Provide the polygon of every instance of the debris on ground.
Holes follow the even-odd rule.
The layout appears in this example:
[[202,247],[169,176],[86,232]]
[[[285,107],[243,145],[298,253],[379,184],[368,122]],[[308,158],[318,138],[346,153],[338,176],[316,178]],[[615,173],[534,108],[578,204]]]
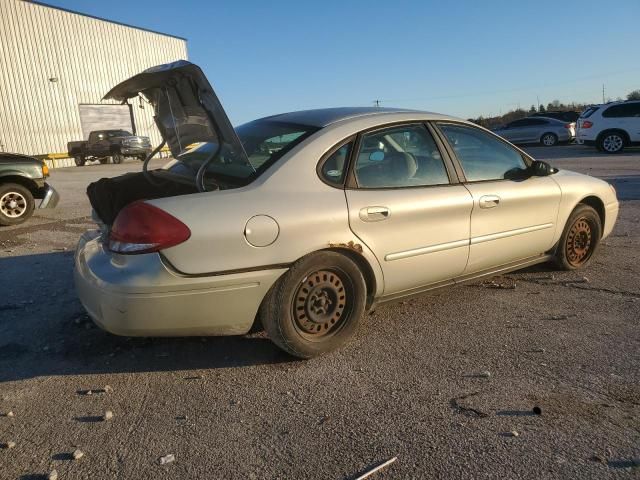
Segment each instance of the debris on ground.
[[604,464],[608,463],[607,462],[606,458],[604,456],[597,454],[590,457],[591,462],[592,461]]
[[384,468],[391,464],[397,460],[397,456],[396,456],[368,470],[359,476],[354,479],[357,480],[362,480],[371,476],[371,475]]
[[14,412],[13,411],[9,411],[9,412],[1,414],[0,416],[6,417],[10,417],[10,418],[15,416]]
[[84,455],[84,454],[85,453],[78,449],[77,449],[73,451],[72,455],[73,459],[77,460],[81,459]]
[[169,454],[165,456],[159,458],[159,464],[162,465],[168,464],[174,462],[175,460],[175,455],[173,454]]
[[491,373],[488,371],[483,371],[479,373],[478,376],[484,378],[489,378],[491,377]]
[[47,478],[49,479],[47,480],[58,480],[58,474],[56,470],[52,470],[49,474]]
[[16,447],[16,443],[12,441],[8,441],[8,442],[0,444],[0,448],[7,449],[12,449]]
[[504,289],[511,290],[516,289],[517,284],[515,280],[511,279],[507,279],[508,281],[506,282],[495,280],[486,281],[479,284],[480,287],[494,289]]
[[517,437],[519,436],[519,432],[515,431],[517,430],[513,430],[511,431],[506,433],[505,436],[512,437]]
[[108,421],[112,419],[113,419],[114,415],[112,411],[108,410],[104,413],[103,418],[104,421]]
[[534,406],[532,410],[534,414],[539,415],[543,414],[542,413],[542,411],[540,407],[538,406]]
[[479,391],[465,395],[453,398],[449,401],[452,408],[461,413],[468,416],[472,416],[482,418],[488,417],[488,413],[485,412],[469,404],[466,400],[470,398],[479,394]]

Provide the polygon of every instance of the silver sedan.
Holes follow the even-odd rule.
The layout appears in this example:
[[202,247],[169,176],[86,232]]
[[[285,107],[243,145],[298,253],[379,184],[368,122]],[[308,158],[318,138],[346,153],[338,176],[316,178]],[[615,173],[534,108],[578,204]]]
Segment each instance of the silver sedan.
[[516,144],[539,143],[545,146],[553,146],[561,142],[569,142],[575,140],[575,130],[576,124],[561,121],[553,118],[539,117],[529,117],[511,122],[504,126],[493,131],[507,140]]
[[88,190],[101,229],[84,234],[75,253],[75,282],[82,303],[98,325],[114,334],[135,336],[244,335],[259,321],[275,344],[296,357],[309,358],[337,348],[351,337],[364,313],[380,303],[549,261],[564,269],[577,269],[589,263],[601,240],[610,234],[619,211],[615,190],[606,182],[539,162],[494,134],[467,121],[439,114],[398,109],[338,108],[295,112],[266,117],[233,129],[202,70],[187,61],[153,68],[116,86],[106,97],[120,101],[142,94],[154,105],[159,127],[175,158],[162,169],[149,170],[95,183]]

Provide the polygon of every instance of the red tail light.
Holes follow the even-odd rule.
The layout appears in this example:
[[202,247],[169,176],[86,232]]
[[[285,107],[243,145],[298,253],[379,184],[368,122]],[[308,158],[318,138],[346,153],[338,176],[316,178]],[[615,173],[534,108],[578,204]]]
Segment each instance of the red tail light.
[[581,128],[587,129],[592,127],[593,125],[593,123],[591,121],[585,120],[583,122],[582,120]]
[[572,127],[572,123],[566,123],[564,126],[564,128],[569,129]]
[[118,215],[112,227],[109,240],[109,249],[114,252],[125,254],[136,254],[154,252],[177,245],[187,240],[191,234],[189,228],[179,220],[163,210],[143,202],[134,202],[123,209]]

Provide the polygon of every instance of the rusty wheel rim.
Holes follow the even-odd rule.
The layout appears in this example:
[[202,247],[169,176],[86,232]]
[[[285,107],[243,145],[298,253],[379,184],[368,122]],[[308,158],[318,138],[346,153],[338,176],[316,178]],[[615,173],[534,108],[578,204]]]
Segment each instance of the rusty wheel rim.
[[351,308],[351,293],[353,289],[349,276],[342,272],[332,269],[322,269],[314,272],[305,277],[300,284],[295,294],[292,312],[296,329],[300,335],[309,340],[321,340],[334,335],[339,331],[348,319]]
[[593,230],[591,225],[585,217],[581,217],[574,222],[569,231],[566,244],[566,255],[567,259],[572,266],[579,266],[586,262],[591,255],[593,240],[592,234]]

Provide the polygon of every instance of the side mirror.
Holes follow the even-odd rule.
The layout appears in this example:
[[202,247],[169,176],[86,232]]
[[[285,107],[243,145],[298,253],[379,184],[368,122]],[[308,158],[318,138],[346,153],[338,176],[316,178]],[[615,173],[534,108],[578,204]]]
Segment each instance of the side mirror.
[[543,161],[535,160],[530,167],[530,169],[532,176],[539,176],[539,177],[552,175],[553,169],[549,163]]

